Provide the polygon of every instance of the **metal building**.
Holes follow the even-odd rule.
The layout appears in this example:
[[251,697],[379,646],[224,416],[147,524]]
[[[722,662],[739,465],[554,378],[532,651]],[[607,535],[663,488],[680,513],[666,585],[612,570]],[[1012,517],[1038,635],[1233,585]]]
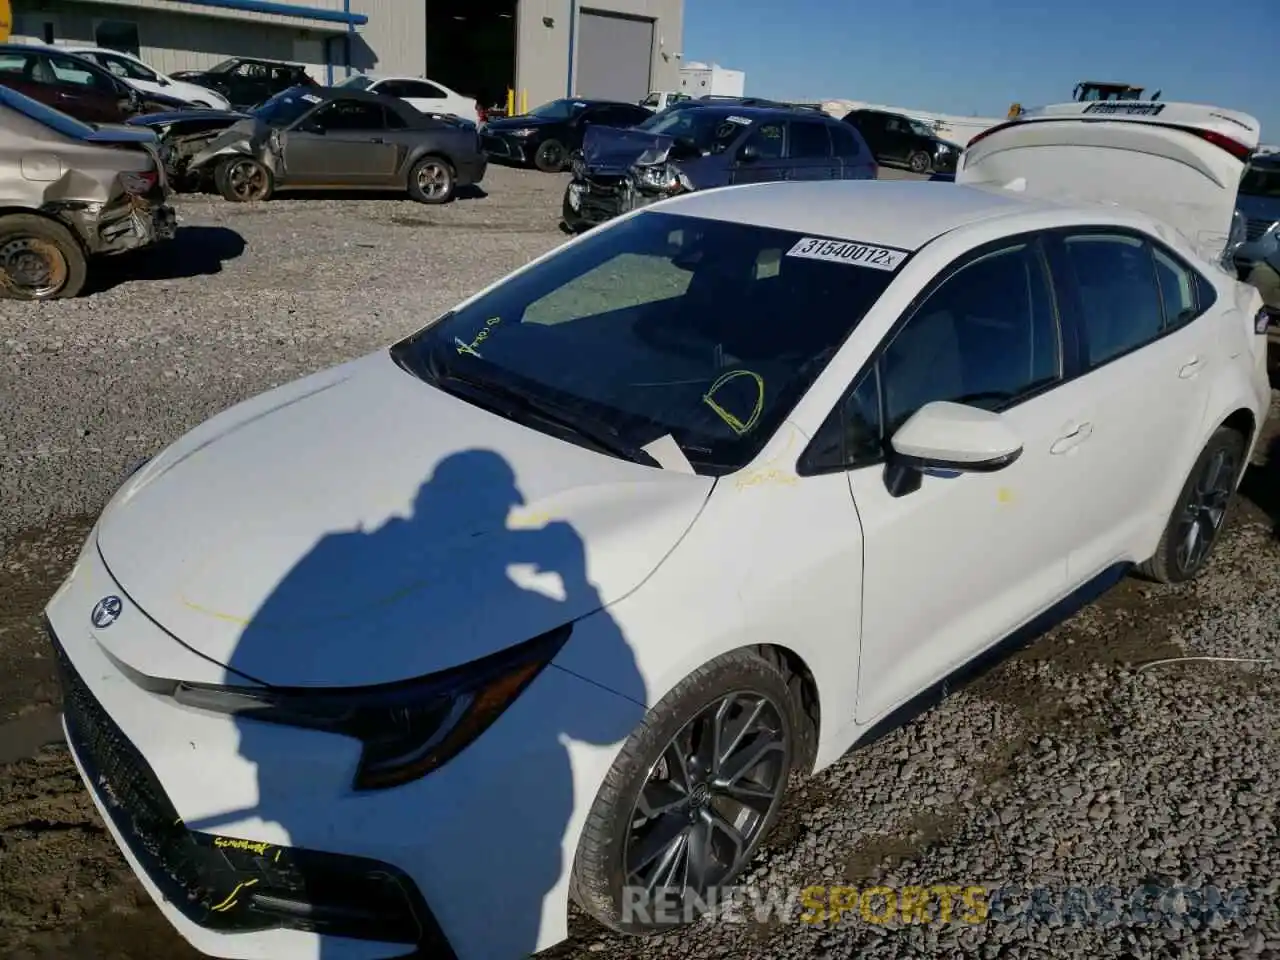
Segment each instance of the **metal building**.
[[134,53],[162,72],[204,68],[229,57],[248,56],[305,63],[318,82],[332,82],[352,71],[428,76],[488,105],[505,102],[508,88],[531,107],[565,95],[639,101],[652,89],[677,89],[680,64],[683,0],[210,0],[13,0],[13,41],[94,43]]

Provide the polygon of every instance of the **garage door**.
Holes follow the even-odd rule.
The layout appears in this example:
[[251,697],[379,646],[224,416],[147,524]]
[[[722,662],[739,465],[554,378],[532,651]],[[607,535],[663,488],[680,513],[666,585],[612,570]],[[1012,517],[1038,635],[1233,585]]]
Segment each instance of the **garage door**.
[[580,14],[575,95],[584,98],[607,99],[638,103],[649,94],[654,35],[654,21],[584,10]]

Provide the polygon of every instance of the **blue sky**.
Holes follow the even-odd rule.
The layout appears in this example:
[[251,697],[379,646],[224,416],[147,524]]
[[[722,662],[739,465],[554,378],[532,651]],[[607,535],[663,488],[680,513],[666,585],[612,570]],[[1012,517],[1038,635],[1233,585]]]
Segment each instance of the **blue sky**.
[[683,58],[746,71],[747,94],[788,99],[848,98],[945,113],[1003,117],[1012,101],[1029,106],[1069,100],[1074,83],[1085,79],[1126,82],[1162,92],[1162,99],[1207,103],[1249,112],[1263,123],[1263,142],[1280,143],[1280,2],[1276,0],[1234,0],[1217,7],[1202,0],[1072,0],[1059,3],[1023,0],[685,0]]

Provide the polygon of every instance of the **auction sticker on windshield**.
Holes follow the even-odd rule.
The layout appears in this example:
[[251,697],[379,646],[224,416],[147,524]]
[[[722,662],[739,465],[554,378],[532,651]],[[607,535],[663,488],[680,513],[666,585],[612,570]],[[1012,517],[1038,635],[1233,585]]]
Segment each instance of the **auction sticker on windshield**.
[[304,101],[312,103],[318,103],[322,101],[322,98],[313,94],[302,94],[300,98]]
[[896,270],[907,256],[909,251],[854,242],[840,241],[806,237],[797,242],[788,252],[786,256],[844,263],[888,271]]

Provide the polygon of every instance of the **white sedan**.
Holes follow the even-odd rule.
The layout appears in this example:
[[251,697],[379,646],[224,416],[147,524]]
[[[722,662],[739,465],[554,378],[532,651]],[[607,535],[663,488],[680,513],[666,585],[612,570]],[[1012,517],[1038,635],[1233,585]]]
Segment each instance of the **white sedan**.
[[186,101],[197,107],[219,110],[231,110],[230,104],[221,94],[196,84],[174,79],[155,70],[136,57],[116,50],[91,46],[71,45],[58,45],[57,49],[85,58],[101,66],[140,91],[160,94]]
[[458,93],[431,80],[423,78],[374,76],[365,74],[356,74],[341,81],[336,86],[354,88],[401,98],[421,112],[455,116],[473,122],[480,122],[482,117],[476,100]]
[[767,183],[693,193],[628,214],[525,265],[393,346],[241,403],[199,426],[124,481],[46,612],[65,687],[65,732],[88,789],[123,852],[168,919],[201,952],[228,958],[392,958],[414,947],[433,957],[518,958],[562,940],[570,898],[607,927],[635,933],[694,915],[745,868],[777,815],[789,774],[822,770],[883,721],[1007,638],[1024,638],[1132,567],[1161,582],[1189,581],[1205,567],[1269,408],[1260,296],[1217,264],[1257,122],[1246,114],[1171,103],[1097,117],[1097,105],[1065,104],[990,131],[970,145],[955,184],[889,181]]

